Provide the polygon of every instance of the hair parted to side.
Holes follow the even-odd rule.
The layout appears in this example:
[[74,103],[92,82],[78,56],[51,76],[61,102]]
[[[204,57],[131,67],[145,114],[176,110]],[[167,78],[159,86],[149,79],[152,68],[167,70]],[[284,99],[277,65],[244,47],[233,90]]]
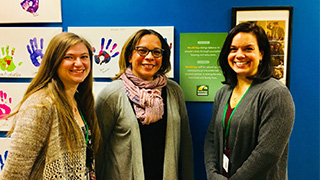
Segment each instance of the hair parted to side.
[[255,75],[251,77],[246,77],[254,80],[254,82],[260,82],[264,81],[268,79],[272,76],[273,72],[273,68],[271,60],[270,51],[270,46],[269,41],[263,28],[259,26],[253,22],[245,22],[237,25],[233,28],[231,30],[228,34],[226,38],[221,51],[218,59],[218,63],[222,70],[225,79],[222,83],[230,85],[231,87],[235,87],[237,84],[237,75],[229,65],[228,62],[228,57],[230,50],[231,44],[234,36],[241,32],[253,34],[257,39],[258,45],[260,52],[263,52],[263,58],[259,64],[258,71]]
[[[64,57],[68,49],[72,46],[81,42],[87,47],[92,67],[93,57],[92,47],[87,40],[73,33],[63,32],[53,37],[46,50],[37,74],[31,82],[25,94],[16,111],[8,116],[10,117],[18,113],[21,106],[26,99],[31,95],[41,90],[45,90],[51,99],[53,104],[57,110],[62,130],[63,135],[66,140],[68,148],[72,153],[72,147],[79,145],[80,141],[82,141],[82,132],[79,130],[77,122],[75,121],[71,105],[70,105],[65,92],[65,88],[57,73],[58,68]],[[78,93],[75,95],[84,117],[93,133],[92,135],[94,146],[94,148],[98,148],[98,144],[100,143],[100,129],[99,129],[94,108],[94,99],[92,91],[93,81],[92,68],[83,82],[80,83],[78,87]],[[75,134],[75,136],[68,136],[69,132]],[[9,133],[12,133],[14,127],[13,127]]]
[[112,79],[118,79],[125,71],[127,67],[131,65],[129,62],[130,58],[131,58],[137,44],[141,38],[145,35],[154,35],[158,37],[161,43],[161,48],[165,50],[164,51],[162,57],[162,63],[161,67],[156,74],[165,74],[171,70],[170,57],[170,48],[167,42],[162,36],[162,35],[155,31],[150,29],[141,29],[135,33],[131,36],[129,38],[126,42],[122,48],[119,60],[119,66],[120,70],[118,74]]

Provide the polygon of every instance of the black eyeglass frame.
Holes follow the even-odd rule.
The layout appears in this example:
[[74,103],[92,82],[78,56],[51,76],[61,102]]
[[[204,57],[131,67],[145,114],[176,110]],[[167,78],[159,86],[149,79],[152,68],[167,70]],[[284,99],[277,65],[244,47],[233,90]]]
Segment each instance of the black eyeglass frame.
[[[136,45],[135,50],[137,50],[137,53],[142,56],[147,56],[150,52],[152,53],[153,57],[158,58],[162,57],[163,56],[163,52],[166,50],[160,48],[150,49],[146,48],[148,47],[142,46],[137,46]],[[140,48],[142,48],[148,51],[147,52],[145,55],[144,54],[140,54],[138,50]],[[154,51],[155,50],[160,50],[161,52],[160,56],[155,56]]]

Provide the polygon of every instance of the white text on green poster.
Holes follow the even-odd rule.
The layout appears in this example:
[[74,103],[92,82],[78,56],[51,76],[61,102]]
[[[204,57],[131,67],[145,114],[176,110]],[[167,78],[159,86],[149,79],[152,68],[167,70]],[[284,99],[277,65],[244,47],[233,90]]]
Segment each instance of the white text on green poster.
[[186,101],[198,101],[211,102],[214,100],[214,96],[217,90],[222,87],[221,83],[224,79],[221,71],[217,64],[217,60],[219,56],[223,43],[227,33],[180,33],[180,84],[184,92]]

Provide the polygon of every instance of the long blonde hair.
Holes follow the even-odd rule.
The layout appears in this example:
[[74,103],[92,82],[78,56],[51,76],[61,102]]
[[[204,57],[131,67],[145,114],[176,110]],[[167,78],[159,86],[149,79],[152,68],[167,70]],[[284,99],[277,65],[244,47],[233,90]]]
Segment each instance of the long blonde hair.
[[[83,38],[73,33],[64,32],[55,36],[50,42],[45,53],[37,74],[31,82],[21,101],[18,106],[17,110],[10,114],[7,118],[12,116],[18,113],[21,106],[26,100],[29,97],[40,90],[46,90],[56,108],[58,115],[59,121],[61,125],[63,137],[65,138],[69,151],[72,152],[72,147],[78,146],[82,139],[82,133],[79,129],[76,121],[74,117],[71,105],[70,105],[65,92],[65,88],[62,82],[57,75],[57,70],[67,51],[70,47],[81,42],[88,48],[91,64],[92,67],[93,58],[92,46]],[[84,117],[92,132],[92,135],[94,150],[97,151],[100,143],[100,139],[101,135],[94,108],[94,99],[92,91],[93,83],[92,69],[84,81],[79,84],[76,95],[77,100]],[[8,133],[10,135],[14,129],[14,125]],[[68,133],[74,134],[74,136],[69,136]]]

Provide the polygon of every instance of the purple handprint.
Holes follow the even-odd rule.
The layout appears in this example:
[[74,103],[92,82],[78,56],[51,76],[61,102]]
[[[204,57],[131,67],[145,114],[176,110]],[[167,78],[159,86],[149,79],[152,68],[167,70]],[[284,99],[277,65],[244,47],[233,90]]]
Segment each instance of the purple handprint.
[[[101,64],[110,62],[111,58],[113,58],[117,56],[118,54],[119,56],[119,52],[114,53],[112,56],[106,51],[103,51],[105,40],[105,38],[102,38],[101,41],[101,48],[98,55],[94,55],[94,58],[96,63],[101,65]],[[112,39],[109,39],[105,49],[108,50],[109,47],[112,41]],[[110,51],[111,54],[112,52],[117,46],[117,45],[118,44],[114,43],[111,50]],[[96,50],[93,46],[93,51],[95,54]]]
[[40,49],[38,49],[37,39],[35,37],[32,39],[30,39],[31,50],[29,45],[27,45],[27,48],[30,55],[31,60],[34,66],[39,67],[40,65],[40,61],[42,60],[43,56],[43,51],[42,53],[43,47],[43,41],[44,41],[42,37],[40,40]]
[[1,99],[0,106],[0,118],[2,118],[9,114],[11,112],[11,108],[5,104],[9,104],[7,103],[11,104],[12,100],[10,96],[10,98],[7,97],[7,93],[6,93],[1,90],[0,91],[0,101]]
[[32,14],[35,14],[39,7],[39,0],[24,0],[24,1],[20,3],[21,7],[28,12]]

